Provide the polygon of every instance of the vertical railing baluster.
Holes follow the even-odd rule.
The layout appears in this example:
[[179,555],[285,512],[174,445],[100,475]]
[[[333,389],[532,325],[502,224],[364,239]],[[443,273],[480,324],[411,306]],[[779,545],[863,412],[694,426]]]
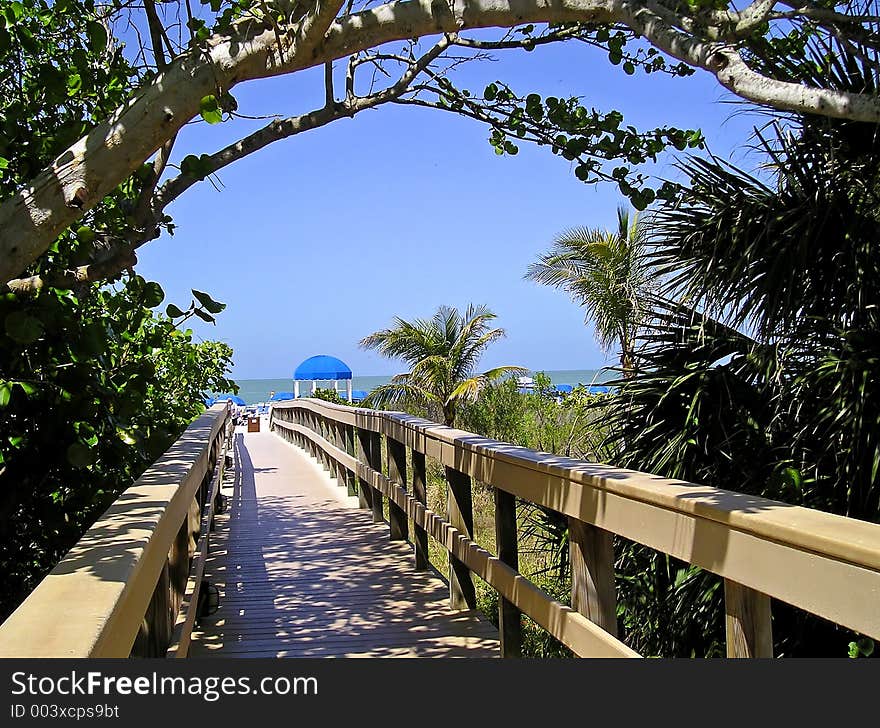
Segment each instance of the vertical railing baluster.
[[[328,440],[333,446],[338,447],[337,430],[337,426],[335,420],[328,418],[327,422]],[[336,480],[337,485],[342,485],[342,480],[339,471],[339,465],[335,458],[329,456],[330,472],[331,479]]]
[[[494,488],[496,545],[499,560],[518,571],[518,546],[516,500],[515,496],[498,488]],[[498,611],[500,644],[502,657],[521,657],[522,639],[522,631],[521,614],[514,604],[499,595]]]
[[[370,458],[369,464],[377,472],[382,472],[381,435],[377,432],[370,432],[369,458]],[[372,496],[372,501],[371,505],[374,524],[384,522],[383,501],[383,496],[380,490],[374,489]]]
[[[416,500],[424,506],[427,506],[427,489],[426,460],[424,454],[412,449],[412,464],[413,472],[412,481],[413,495]],[[416,524],[414,528],[414,544],[415,570],[425,570],[429,567],[428,535],[425,529]]]
[[[356,433],[360,454],[358,460],[371,467],[372,462],[370,454],[371,440],[371,433],[367,429],[357,428]],[[358,482],[359,508],[367,510],[372,510],[372,506],[374,490],[370,484],[364,479],[359,477]]]
[[612,534],[595,526],[569,517],[569,541],[572,576],[572,607],[612,635],[617,636],[616,598],[614,578],[614,555]]
[[[448,487],[447,506],[447,516],[451,525],[469,539],[473,539],[473,513],[471,480],[469,476],[450,467],[446,467],[446,475]],[[476,595],[471,573],[467,566],[450,552],[449,557],[449,571],[450,605],[452,609],[459,610],[476,609]]]
[[[407,467],[406,462],[406,447],[401,443],[386,435],[386,452],[388,464],[388,477],[391,482],[400,486],[405,490],[406,486]],[[406,511],[389,498],[389,515],[390,537],[391,541],[400,540],[408,540],[408,521]]]
[[[356,453],[354,435],[354,427],[351,425],[345,425],[343,430],[345,450],[350,456],[355,457]],[[350,497],[358,494],[355,472],[346,469],[345,474],[347,493]]]
[[773,645],[771,619],[771,600],[767,595],[728,579],[724,579],[726,627],[727,658],[773,658]]

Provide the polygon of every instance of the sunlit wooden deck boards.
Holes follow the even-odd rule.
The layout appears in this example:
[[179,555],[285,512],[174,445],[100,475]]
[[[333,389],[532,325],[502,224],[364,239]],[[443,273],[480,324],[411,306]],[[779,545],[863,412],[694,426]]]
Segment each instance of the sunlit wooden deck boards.
[[228,512],[219,516],[205,573],[219,588],[222,606],[195,631],[190,652],[191,657],[397,657],[498,657],[497,631],[474,613],[449,611],[447,586],[433,574],[414,571],[409,545],[389,541],[387,525],[373,524],[369,512],[356,510],[356,504],[306,454],[271,433],[238,433],[235,437],[235,474],[223,487],[230,499]]

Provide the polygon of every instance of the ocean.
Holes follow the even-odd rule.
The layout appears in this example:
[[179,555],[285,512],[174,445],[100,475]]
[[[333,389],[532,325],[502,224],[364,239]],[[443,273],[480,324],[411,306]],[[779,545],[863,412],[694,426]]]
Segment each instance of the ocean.
[[[293,379],[237,379],[236,381],[240,388],[239,395],[247,404],[254,404],[268,400],[270,392],[293,391]],[[544,372],[554,384],[569,384],[573,385],[597,383],[614,379],[614,373],[604,370],[587,369],[585,370],[568,370],[548,371]],[[391,376],[354,376],[352,380],[352,390],[363,390],[368,392],[375,387],[390,381]],[[306,394],[310,388],[310,382],[302,382],[300,386],[301,394]],[[327,382],[318,382],[319,386],[330,387],[333,383]]]

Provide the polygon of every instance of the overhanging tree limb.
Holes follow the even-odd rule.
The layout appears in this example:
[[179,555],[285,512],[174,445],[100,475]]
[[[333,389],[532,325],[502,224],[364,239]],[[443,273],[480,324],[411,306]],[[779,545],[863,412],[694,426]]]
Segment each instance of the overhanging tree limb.
[[[723,36],[710,17],[693,10],[691,31],[681,30],[685,23],[671,24],[659,10],[669,11],[651,0],[487,0],[453,0],[449,3],[410,0],[385,4],[332,20],[343,4],[337,0],[318,3],[305,17],[281,26],[279,34],[273,24],[254,15],[235,24],[228,34],[210,37],[204,46],[180,56],[130,101],[57,158],[53,164],[0,207],[0,280],[10,280],[44,252],[58,235],[131,174],[198,112],[201,98],[226,91],[241,81],[290,73],[315,66],[392,41],[478,28],[510,27],[528,23],[585,23],[627,26],[670,55],[690,65],[710,72],[728,89],[746,99],[783,109],[880,123],[880,99],[873,95],[829,91],[767,77],[747,66],[734,42],[713,39]],[[766,3],[755,3],[756,8],[764,13]]]

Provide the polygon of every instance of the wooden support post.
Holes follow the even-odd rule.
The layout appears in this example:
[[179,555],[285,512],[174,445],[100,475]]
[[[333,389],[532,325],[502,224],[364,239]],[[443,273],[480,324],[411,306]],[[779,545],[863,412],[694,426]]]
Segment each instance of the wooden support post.
[[[344,468],[333,458],[331,458],[331,475],[337,482],[338,486],[344,486]],[[330,442],[336,447],[341,449],[341,444],[339,434],[339,424],[333,420],[329,420]]]
[[[406,459],[406,447],[401,443],[389,437],[386,437],[386,452],[388,464],[388,477],[394,483],[406,489],[407,468]],[[394,541],[398,540],[407,541],[409,535],[407,514],[402,508],[389,498],[389,512],[390,540]]]
[[[427,503],[427,494],[426,461],[425,454],[412,450],[412,464],[413,470],[412,485],[414,498],[425,507]],[[415,525],[414,542],[415,570],[426,570],[429,566],[428,537],[426,530],[418,525]]]
[[[448,489],[447,518],[451,525],[469,539],[473,539],[473,514],[471,480],[469,476],[449,467],[445,467]],[[449,565],[450,607],[455,610],[476,609],[476,595],[471,573],[467,566],[449,553]]]
[[[496,541],[499,560],[518,571],[518,555],[516,497],[496,487],[494,494],[495,510],[495,525]],[[521,658],[522,638],[521,614],[514,604],[503,597],[499,597],[498,615],[500,644],[502,657]]]
[[773,658],[773,649],[770,597],[767,595],[725,578],[724,583],[725,599],[727,658]]
[[617,633],[616,600],[614,578],[614,558],[612,534],[604,530],[573,518],[569,518],[570,552],[572,575],[572,607],[615,637]]
[[[318,415],[318,432],[322,438],[327,439],[327,426],[326,421],[323,415]],[[323,468],[328,471],[330,470],[330,459],[326,452],[318,445],[318,451],[322,461]]]
[[[371,462],[370,456],[371,436],[370,431],[357,428],[357,437],[360,453],[358,460],[369,466]],[[374,491],[372,487],[362,478],[358,478],[359,509],[372,510],[373,495]]]
[[[343,429],[345,450],[352,458],[356,456],[354,429],[352,425],[345,425]],[[355,473],[346,469],[345,472],[345,483],[347,487],[347,496],[353,496],[358,495],[358,491]]]
[[[369,464],[376,472],[382,472],[381,435],[377,432],[370,432],[370,447]],[[372,514],[374,523],[380,523],[384,521],[383,504],[383,497],[380,491],[373,489],[372,498]]]

